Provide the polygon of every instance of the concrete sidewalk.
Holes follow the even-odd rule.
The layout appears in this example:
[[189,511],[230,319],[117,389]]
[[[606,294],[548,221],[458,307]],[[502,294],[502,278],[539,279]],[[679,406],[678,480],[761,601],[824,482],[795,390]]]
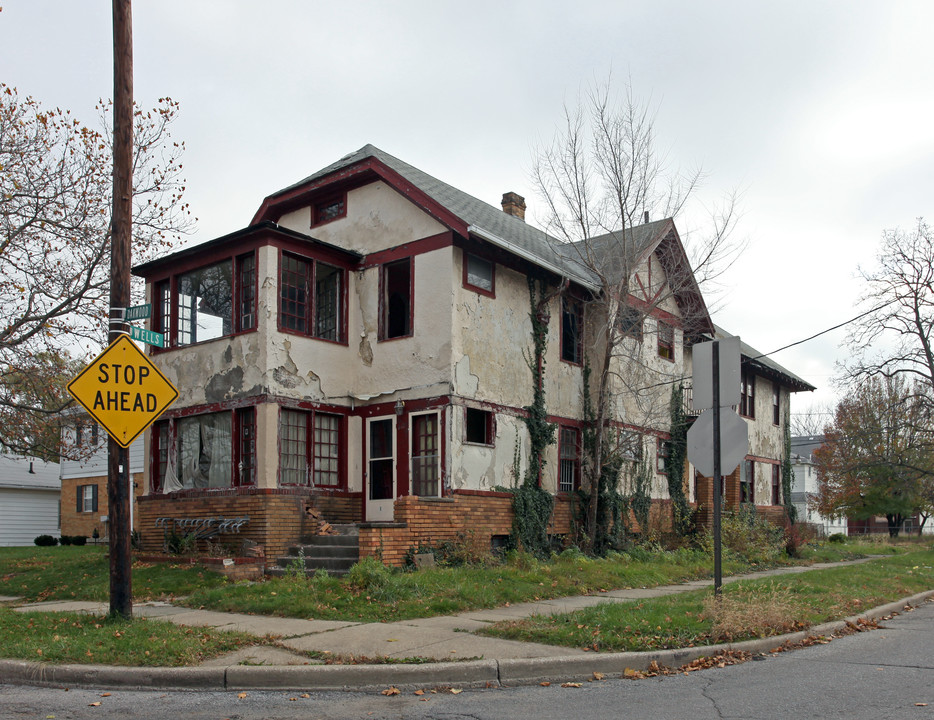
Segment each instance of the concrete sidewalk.
[[[576,649],[476,636],[476,631],[498,621],[563,613],[608,602],[629,602],[711,587],[711,580],[702,580],[675,585],[617,590],[593,595],[560,598],[458,614],[385,623],[366,623],[282,618],[188,609],[161,602],[135,603],[134,615],[165,620],[181,625],[241,631],[261,637],[273,636],[282,647],[254,646],[206,662],[199,668],[102,668],[98,666],[56,666],[0,660],[0,677],[5,678],[12,672],[21,680],[58,683],[83,684],[127,685],[147,687],[179,687],[210,687],[270,688],[359,689],[402,684],[425,686],[440,685],[465,687],[509,683],[591,676],[593,672],[620,673],[626,668],[645,669],[653,661],[672,667],[733,647],[759,652],[781,645],[785,638],[771,638],[732,645],[646,653],[594,653]],[[17,605],[16,611],[108,613],[108,603],[54,601]],[[862,562],[866,560],[776,569],[726,578],[724,582],[782,575]],[[303,654],[312,650],[363,664],[327,665]],[[365,664],[376,659],[401,659],[417,657],[434,661],[420,664]],[[796,635],[821,634],[816,628]]]

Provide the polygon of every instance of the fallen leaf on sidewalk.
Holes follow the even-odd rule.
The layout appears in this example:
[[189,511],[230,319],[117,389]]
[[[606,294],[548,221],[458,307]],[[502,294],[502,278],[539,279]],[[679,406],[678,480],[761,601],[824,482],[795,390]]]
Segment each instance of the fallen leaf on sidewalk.
[[604,678],[604,674],[599,672],[594,671],[593,674],[592,679],[595,681],[602,681]]
[[397,688],[391,686],[389,689],[383,690],[381,694],[385,696],[392,696],[399,695],[401,691]]
[[424,695],[424,690],[419,689],[419,690],[414,691],[414,694],[418,696]]
[[562,688],[578,688],[582,687],[582,683],[572,682],[566,682],[561,685]]
[[463,690],[461,689],[453,688],[450,690],[451,694],[459,694],[463,692]]
[[89,704],[89,707],[97,707],[101,705],[101,703],[100,701],[96,701]]
[[100,693],[99,697],[110,697],[111,695],[111,693],[110,692],[106,692],[101,694]]
[[237,695],[238,700],[239,699],[242,699],[248,696],[246,692],[242,692]]
[[918,702],[920,703],[915,703],[915,706],[920,707],[925,707],[929,704],[928,703]]
[[550,682],[546,681],[540,683],[540,686],[544,687],[548,687],[552,684]]

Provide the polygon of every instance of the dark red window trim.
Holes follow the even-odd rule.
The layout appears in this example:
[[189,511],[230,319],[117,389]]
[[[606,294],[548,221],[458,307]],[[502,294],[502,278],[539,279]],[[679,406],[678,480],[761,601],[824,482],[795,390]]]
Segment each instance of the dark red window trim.
[[675,337],[674,326],[660,319],[657,322],[658,356],[671,362],[675,361]]
[[[347,192],[339,192],[341,193],[332,194],[315,201],[311,205],[311,227],[319,226],[346,217],[347,213]],[[326,209],[336,204],[340,205],[336,213],[325,213]]]
[[[344,345],[348,345],[347,332],[347,311],[348,271],[344,266],[312,256],[308,256],[280,248],[278,259],[277,308],[277,328],[280,332],[299,335],[321,341]],[[320,264],[339,271],[338,301],[340,306],[338,310],[336,340],[315,334],[315,327],[317,307],[316,282]],[[305,296],[303,303],[305,309],[303,314],[304,328],[287,327],[284,322],[285,315],[283,295],[283,280],[284,264],[287,257],[304,265],[303,291]]]
[[[412,337],[414,333],[414,311],[415,307],[414,276],[414,260],[411,256],[380,265],[379,273],[379,325],[378,338],[380,342]],[[397,307],[389,307],[392,300],[388,295],[392,291],[387,285],[392,279],[387,276],[396,268],[400,268],[407,263],[408,267],[408,296],[405,300],[408,306],[401,310]],[[400,329],[393,326],[404,318],[398,314],[407,312],[406,326]]]
[[781,505],[781,465],[776,463],[772,465],[772,498],[771,496],[772,505]]
[[[495,298],[496,276],[496,262],[480,255],[464,250],[462,254],[463,259],[462,263],[463,267],[463,272],[462,283],[463,287],[477,293],[488,297]],[[491,271],[491,289],[487,289],[476,285],[470,282],[468,278],[468,272],[469,258],[473,258],[489,264]]]
[[[570,493],[579,489],[581,481],[581,433],[579,428],[570,426],[560,425],[558,431],[559,446],[558,479],[558,485],[557,489],[559,493]],[[565,468],[570,468],[572,476],[569,489],[565,480]],[[573,448],[573,455],[568,453],[568,444]],[[568,437],[573,437],[569,444]]]

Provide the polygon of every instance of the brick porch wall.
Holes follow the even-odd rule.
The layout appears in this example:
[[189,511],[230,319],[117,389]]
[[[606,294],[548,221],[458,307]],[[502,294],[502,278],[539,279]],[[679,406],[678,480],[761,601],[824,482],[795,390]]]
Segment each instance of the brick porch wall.
[[[713,524],[713,482],[711,478],[699,476],[697,482],[697,494],[696,503],[698,528],[710,528]],[[725,492],[724,501],[721,509],[725,512],[736,512],[740,507],[740,470],[738,466],[731,475],[725,476]],[[784,522],[784,506],[764,505],[755,505],[756,513],[771,522],[780,525]]]
[[[385,564],[398,566],[403,564],[405,555],[409,548],[457,541],[476,542],[479,548],[489,548],[492,536],[511,534],[513,518],[511,493],[459,490],[451,498],[424,498],[416,496],[404,496],[397,499],[394,506],[395,522],[389,524],[365,523],[360,526],[360,558],[371,556],[379,557]],[[551,534],[566,534],[571,530],[572,500],[567,496],[557,496],[550,529]]]
[[[155,524],[158,517],[182,518],[249,517],[249,522],[237,533],[227,533],[216,536],[211,542],[224,544],[235,554],[245,538],[264,547],[267,559],[285,555],[289,547],[299,542],[302,537],[313,532],[305,511],[309,505],[319,505],[329,522],[353,522],[359,518],[360,494],[343,495],[322,495],[305,488],[284,489],[232,488],[213,491],[185,491],[163,495],[150,495],[139,498],[137,510],[143,552],[162,552],[165,532]],[[197,549],[204,552],[207,548],[203,541]]]

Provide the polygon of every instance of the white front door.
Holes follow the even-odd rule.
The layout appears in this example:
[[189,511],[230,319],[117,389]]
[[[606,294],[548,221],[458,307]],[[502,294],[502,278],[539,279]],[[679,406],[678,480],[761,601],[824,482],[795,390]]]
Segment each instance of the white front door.
[[396,469],[395,416],[366,419],[366,521],[393,521],[393,506],[397,493],[395,478]]

